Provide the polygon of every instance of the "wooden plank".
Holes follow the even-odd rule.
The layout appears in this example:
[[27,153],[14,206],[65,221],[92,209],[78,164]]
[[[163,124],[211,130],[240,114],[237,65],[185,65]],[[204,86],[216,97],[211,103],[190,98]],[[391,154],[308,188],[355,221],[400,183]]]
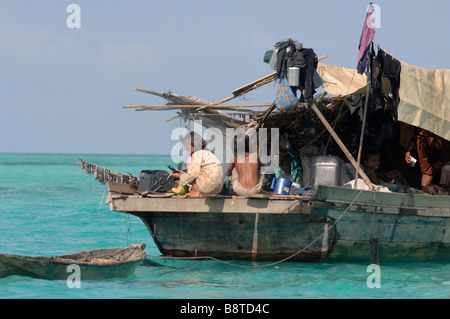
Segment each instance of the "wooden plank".
[[276,72],[270,74],[252,82],[245,85],[232,91],[232,94],[235,96],[256,86],[258,87],[267,83],[269,83],[275,80],[276,76]]
[[246,198],[226,198],[222,199],[216,198],[179,198],[175,197],[169,198],[147,198],[129,197],[127,198],[111,198],[110,207],[111,211],[134,212],[190,212],[209,213],[213,212],[222,213],[263,213],[261,214],[299,213],[306,214],[305,210],[309,209],[307,205],[301,205],[301,200],[270,200]]
[[107,184],[107,188],[108,192],[112,192],[124,194],[137,194],[138,192],[138,186],[127,184],[120,183],[116,182],[108,181]]
[[[362,191],[362,192],[355,202],[356,204],[371,205],[375,207],[409,208],[430,210],[437,211],[450,212],[450,196],[437,196],[414,194],[377,192],[373,191]],[[351,203],[361,190],[357,190],[343,187],[327,186],[319,185],[317,188],[313,198],[316,201],[320,201],[332,203]]]

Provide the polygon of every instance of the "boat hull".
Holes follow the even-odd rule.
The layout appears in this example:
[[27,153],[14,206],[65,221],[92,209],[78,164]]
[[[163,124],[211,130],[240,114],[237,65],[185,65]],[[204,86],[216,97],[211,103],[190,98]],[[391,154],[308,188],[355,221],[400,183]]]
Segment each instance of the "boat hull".
[[290,257],[291,261],[319,261],[325,258],[333,245],[335,236],[334,230],[329,228],[331,222],[327,219],[315,219],[308,215],[294,214],[215,213],[206,213],[185,212],[181,213],[171,212],[142,212],[133,214],[137,216],[145,223],[155,242],[162,254],[177,257],[211,257],[219,259],[260,260],[279,260]]
[[315,201],[312,205],[311,214],[327,215],[331,220],[339,220],[336,226],[336,241],[331,252],[327,257],[327,261],[345,261],[366,262],[370,260],[376,250],[382,261],[391,262],[441,261],[450,260],[450,196],[435,196],[372,192],[368,191],[361,192],[356,190],[334,187],[322,187],[315,193]]

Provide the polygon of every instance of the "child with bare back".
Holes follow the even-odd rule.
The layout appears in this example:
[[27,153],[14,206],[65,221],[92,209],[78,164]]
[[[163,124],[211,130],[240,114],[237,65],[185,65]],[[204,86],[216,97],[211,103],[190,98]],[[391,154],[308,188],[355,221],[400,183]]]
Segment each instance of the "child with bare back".
[[235,135],[234,145],[235,155],[227,170],[227,176],[232,176],[232,183],[234,192],[239,196],[243,196],[247,197],[251,195],[260,193],[263,185],[264,175],[260,174],[260,167],[263,165],[260,160],[257,152],[251,152],[250,139],[248,135],[245,135],[244,141],[245,145],[243,153],[238,152],[238,137]]

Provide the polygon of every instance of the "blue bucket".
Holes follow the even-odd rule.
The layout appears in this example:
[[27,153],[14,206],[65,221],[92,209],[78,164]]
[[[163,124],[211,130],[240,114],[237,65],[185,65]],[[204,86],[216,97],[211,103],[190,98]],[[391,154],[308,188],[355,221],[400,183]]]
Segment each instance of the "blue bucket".
[[272,180],[271,189],[275,190],[273,192],[277,194],[285,195],[289,195],[291,184],[292,186],[292,182],[290,180],[282,178],[275,178]]

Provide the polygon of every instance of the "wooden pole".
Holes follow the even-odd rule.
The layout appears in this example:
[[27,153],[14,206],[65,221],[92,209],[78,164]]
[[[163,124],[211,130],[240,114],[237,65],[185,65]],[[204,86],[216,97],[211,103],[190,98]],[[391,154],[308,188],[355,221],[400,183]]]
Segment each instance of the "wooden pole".
[[135,87],[134,90],[137,91],[138,91],[154,95],[161,97],[165,97],[164,93],[162,93],[158,92],[145,89]]
[[367,57],[369,63],[367,75],[367,87],[366,91],[365,104],[363,114],[362,126],[361,129],[359,146],[357,160],[357,164],[355,178],[355,183],[353,188],[355,189],[357,188],[358,178],[358,174],[360,169],[360,165],[362,150],[364,136],[365,126],[367,114],[367,110],[369,98],[370,82],[370,58],[369,56],[370,52],[370,48]]
[[[350,161],[365,182],[369,187],[369,188],[373,190],[374,186],[366,174],[362,171],[358,170],[357,162],[355,160],[351,154],[338,136],[326,119],[314,103],[311,106],[313,110],[334,139],[339,146]],[[356,180],[355,178],[355,182],[356,184]]]
[[[196,109],[201,105],[174,105],[170,104],[168,105],[126,105],[122,107],[125,108],[148,108],[167,109],[183,109],[196,108]],[[218,107],[215,107],[215,109],[236,109],[246,107],[252,108],[253,107],[263,107],[272,106],[272,104],[253,104],[249,105],[222,105]]]

